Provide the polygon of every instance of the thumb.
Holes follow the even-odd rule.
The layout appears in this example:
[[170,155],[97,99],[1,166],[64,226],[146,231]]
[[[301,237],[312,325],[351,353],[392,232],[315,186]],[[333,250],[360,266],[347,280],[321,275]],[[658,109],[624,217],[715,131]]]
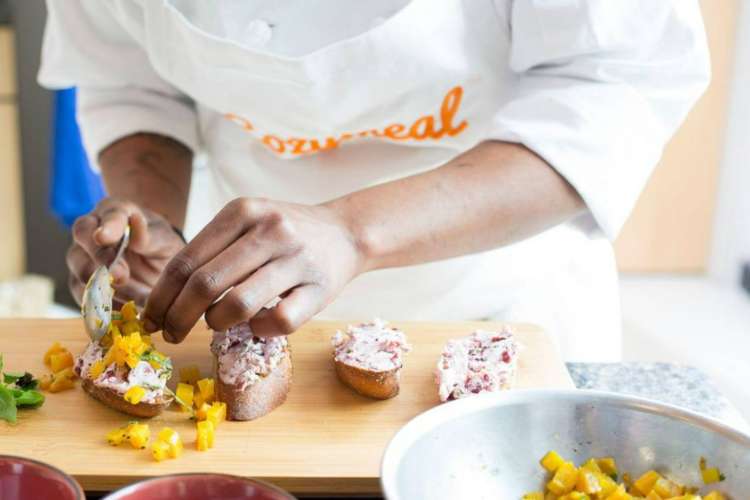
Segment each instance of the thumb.
[[132,213],[129,218],[129,222],[131,230],[129,246],[131,250],[137,253],[143,253],[147,251],[151,240],[148,223],[144,214],[139,210]]

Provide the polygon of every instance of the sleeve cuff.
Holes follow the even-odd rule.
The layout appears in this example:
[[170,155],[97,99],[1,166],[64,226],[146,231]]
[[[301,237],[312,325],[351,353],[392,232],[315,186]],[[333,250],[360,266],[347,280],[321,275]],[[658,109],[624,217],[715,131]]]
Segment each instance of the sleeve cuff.
[[136,133],[149,132],[173,138],[195,152],[199,149],[199,138],[197,128],[197,116],[191,103],[180,98],[140,89],[133,88],[118,90],[97,90],[80,88],[78,93],[77,116],[83,143],[87,153],[91,167],[99,171],[98,156],[103,149],[120,139]]

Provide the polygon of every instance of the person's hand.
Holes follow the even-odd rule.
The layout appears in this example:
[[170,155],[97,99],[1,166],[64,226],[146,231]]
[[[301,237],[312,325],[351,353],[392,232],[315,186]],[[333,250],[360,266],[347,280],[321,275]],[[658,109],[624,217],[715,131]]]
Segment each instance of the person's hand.
[[91,213],[78,218],[73,225],[73,242],[67,253],[66,260],[70,272],[69,287],[76,301],[80,304],[83,291],[88,280],[98,266],[111,264],[126,226],[130,223],[131,229],[130,242],[123,256],[111,269],[114,280],[115,296],[115,305],[119,307],[126,301],[133,300],[142,306],[169,259],[184,247],[184,243],[166,219],[153,212],[141,208],[130,202],[112,198],[104,198]]
[[[144,312],[146,331],[163,330],[165,340],[180,343],[204,313],[208,325],[215,330],[224,330],[248,319],[255,335],[264,336],[290,334],[326,306],[361,269],[360,252],[347,226],[335,212],[325,206],[309,206],[240,197],[227,204],[207,226],[184,248],[171,259],[153,289]],[[279,296],[281,301],[270,307],[265,307]]]

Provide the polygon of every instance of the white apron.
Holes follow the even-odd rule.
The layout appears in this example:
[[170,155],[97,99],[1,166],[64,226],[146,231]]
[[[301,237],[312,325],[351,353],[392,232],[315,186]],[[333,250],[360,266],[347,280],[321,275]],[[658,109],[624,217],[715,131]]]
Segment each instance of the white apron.
[[[370,30],[299,57],[285,57],[250,48],[197,27],[172,1],[145,1],[145,46],[157,73],[196,101],[210,182],[195,181],[189,213],[189,232],[201,227],[228,201],[239,196],[262,197],[301,203],[319,203],[379,183],[435,168],[484,139],[492,117],[519,82],[508,66],[508,31],[491,0],[441,0],[439,9],[430,0],[414,0],[396,14]],[[581,360],[611,360],[619,358],[619,314],[616,273],[611,246],[590,223],[587,215],[577,224],[563,225],[523,242],[490,252],[423,265],[368,273],[355,279],[319,317],[361,320],[375,316],[390,320],[499,319],[539,323],[555,335],[566,358]]]

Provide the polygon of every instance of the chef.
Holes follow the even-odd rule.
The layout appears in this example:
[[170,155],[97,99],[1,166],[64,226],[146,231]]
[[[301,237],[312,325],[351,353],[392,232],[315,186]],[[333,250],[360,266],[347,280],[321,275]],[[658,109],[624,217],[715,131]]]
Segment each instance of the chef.
[[611,246],[668,141],[709,81],[709,55],[697,0],[385,0],[373,1],[299,0],[50,0],[39,81],[49,88],[79,87],[78,119],[91,163],[101,171],[108,195],[92,212],[76,220],[68,261],[71,288],[77,299],[96,265],[109,262],[127,224],[133,229],[125,260],[113,269],[118,297],[145,304],[144,319],[149,330],[163,329],[167,341],[180,342],[202,316],[218,331],[247,319],[258,335],[290,334],[310,318],[414,320],[498,319],[539,323],[554,335],[567,360],[616,360],[620,354],[620,325],[616,267]]

